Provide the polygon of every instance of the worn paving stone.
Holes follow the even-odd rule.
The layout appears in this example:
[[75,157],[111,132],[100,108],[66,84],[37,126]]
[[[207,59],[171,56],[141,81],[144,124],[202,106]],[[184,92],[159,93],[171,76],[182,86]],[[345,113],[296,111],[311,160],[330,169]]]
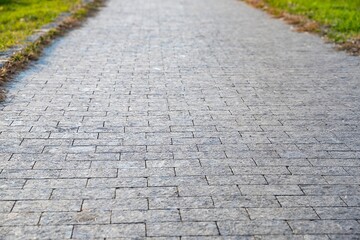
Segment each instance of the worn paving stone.
[[300,221],[289,221],[289,224],[293,230],[295,234],[304,234],[302,233],[313,234],[360,234],[360,225],[357,221],[353,220],[326,220],[304,221]]
[[147,236],[183,236],[200,235],[204,236],[208,235],[213,236],[219,235],[215,222],[169,222],[165,223],[149,223],[147,226]]
[[127,237],[145,237],[145,224],[108,224],[106,225],[76,225],[74,228],[72,237],[75,239],[86,239],[107,238],[112,239],[110,238]]
[[101,224],[110,224],[110,220],[111,212],[109,211],[85,211],[75,212],[67,211],[65,212],[45,212],[41,215],[40,224],[43,225],[80,225]]
[[136,210],[132,211],[112,211],[111,218],[111,222],[114,223],[134,223],[145,222],[143,223],[150,222],[171,222],[176,221],[176,222],[180,221],[180,214],[178,210],[146,210],[138,211],[140,210]]
[[97,15],[47,48],[40,59],[6,85],[8,99],[0,104],[0,239],[253,239],[359,239],[360,175],[360,106],[358,82],[360,74],[360,59],[337,51],[316,36],[292,31],[290,26],[236,0],[151,0],[109,0]]
[[263,234],[291,234],[292,231],[285,221],[274,220],[270,221],[260,221],[258,220],[250,221],[219,221],[218,224],[221,235],[240,235]]

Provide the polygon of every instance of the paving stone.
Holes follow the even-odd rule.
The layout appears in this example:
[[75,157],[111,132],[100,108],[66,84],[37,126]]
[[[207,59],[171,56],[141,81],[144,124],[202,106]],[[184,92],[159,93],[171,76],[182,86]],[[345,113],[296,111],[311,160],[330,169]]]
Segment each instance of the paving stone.
[[265,196],[213,196],[212,199],[214,200],[214,204],[216,208],[234,208],[243,207],[247,208],[252,207],[258,208],[263,207],[280,207],[280,206],[278,202],[274,196],[267,196],[263,195]]
[[240,192],[245,195],[304,195],[304,194],[299,187],[300,186],[294,185],[245,185],[240,185],[239,188],[240,188]]
[[212,208],[208,209],[180,209],[181,219],[186,222],[197,221],[203,222],[204,221],[224,221],[231,220],[235,221],[240,220],[248,220],[249,218],[247,213],[244,208]]
[[40,225],[59,225],[57,226],[66,225],[77,225],[106,224],[110,224],[110,220],[111,212],[109,211],[90,211],[70,212],[44,212],[41,216]]
[[87,180],[88,179],[77,179],[73,178],[75,179],[40,179],[42,180],[36,179],[31,179],[27,180],[25,184],[24,189],[28,189],[51,188],[82,188],[86,186]]
[[148,178],[148,185],[151,186],[173,186],[192,185],[196,185],[196,186],[200,185],[200,186],[204,185],[208,185],[208,184],[204,176],[186,176],[166,177],[161,177],[163,176],[157,177],[152,177],[152,176]]
[[263,175],[226,175],[222,176],[207,176],[207,179],[209,183],[209,185],[234,185],[239,184],[246,185],[244,184],[253,185],[268,184],[263,176]]
[[25,201],[21,200],[16,202],[12,212],[36,212],[53,211],[57,212],[70,211],[80,211],[82,203],[80,200],[29,200]]
[[237,166],[256,166],[256,164],[251,158],[247,159],[245,158],[241,159],[217,159],[201,158],[200,161],[201,162],[201,166],[206,167],[226,166],[232,166],[230,167]]
[[302,185],[301,188],[307,196],[308,195],[359,195],[360,193],[360,187],[357,185]]
[[8,189],[4,190],[0,190],[0,200],[30,200],[45,199],[49,199],[52,192],[52,190],[50,189]]
[[87,187],[98,188],[107,188],[126,187],[146,187],[147,185],[147,179],[145,178],[93,178],[88,180]]
[[264,235],[256,235],[255,238],[257,240],[275,240],[273,239],[280,240],[285,240],[290,238],[296,240],[329,240],[329,237],[326,235],[311,235],[305,234],[303,235]]
[[178,210],[153,210],[141,211],[135,210],[133,211],[113,211],[111,217],[111,222],[114,223],[129,223],[150,222],[165,222],[180,221],[180,215]]
[[194,167],[200,167],[200,161],[196,159],[192,160],[147,160],[146,163],[147,168],[165,168],[170,167],[185,168],[190,169]]
[[274,220],[272,221],[250,221],[219,221],[218,224],[221,235],[244,235],[267,234],[290,234],[292,229],[287,225],[285,221]]
[[149,208],[152,209],[168,209],[189,208],[205,208],[214,207],[213,202],[211,198],[209,197],[168,197],[166,198],[162,197],[158,197],[156,198],[150,198],[149,201]]
[[16,226],[21,225],[19,226],[30,225],[37,225],[39,221],[40,217],[40,213],[0,213],[0,222],[1,226]]
[[251,219],[258,220],[288,220],[293,219],[291,220],[298,219],[302,220],[309,219],[319,219],[319,218],[313,209],[309,207],[303,208],[286,208],[282,207],[284,208],[248,208],[247,211],[249,214]]
[[315,175],[265,175],[265,178],[267,182],[271,185],[282,185],[287,184],[291,185],[304,184],[327,184],[326,177]]
[[116,210],[147,210],[148,208],[148,204],[146,199],[140,198],[130,198],[132,199],[128,199],[104,200],[103,199],[97,200],[84,200],[84,202],[82,206],[82,209],[87,210],[101,210],[105,211]]
[[95,168],[94,169],[98,168],[102,168],[106,169],[111,168],[125,169],[132,168],[145,168],[145,161],[141,162],[143,161],[91,161],[91,168]]
[[293,207],[310,206],[329,207],[346,206],[345,202],[339,197],[341,196],[326,196],[320,195],[322,196],[278,196],[276,197],[281,205],[284,207]]
[[7,227],[3,226],[5,227],[0,227],[0,237],[3,239],[23,239],[24,236],[31,239],[41,238],[42,239],[54,238],[59,239],[69,239],[71,236],[73,227],[71,226],[11,226]]
[[33,169],[43,169],[41,170],[54,169],[60,170],[69,169],[89,169],[90,167],[91,162],[89,161],[36,161],[36,162],[33,167]]
[[359,220],[360,208],[356,207],[315,207],[314,209],[321,219],[342,219],[346,220],[351,219],[357,220],[358,218]]
[[76,239],[85,239],[106,238],[110,238],[127,237],[145,237],[145,224],[109,224],[107,225],[76,225],[74,228],[72,237]]
[[115,188],[57,188],[59,189],[54,189],[51,195],[51,199],[67,200],[86,199],[111,199],[115,198]]
[[254,240],[255,238],[251,236],[209,236],[185,236],[180,239],[189,240],[226,240]]
[[156,222],[147,224],[147,235],[150,236],[185,236],[200,235],[204,236],[209,235],[211,236],[219,234],[215,222],[176,222],[158,223],[154,223]]
[[216,186],[202,186],[200,187],[195,185],[191,186],[192,185],[188,186],[184,185],[185,186],[180,186],[178,187],[179,195],[182,196],[216,196],[221,195],[228,196],[237,195],[241,195],[240,191],[239,190],[236,185],[232,185],[224,186],[226,185]]
[[289,224],[293,230],[295,234],[351,234],[355,233],[359,234],[360,226],[358,222],[354,220],[316,220],[314,221],[289,221]]
[[141,177],[160,176],[175,176],[174,168],[146,168],[142,169],[118,169],[117,174],[120,177]]
[[120,188],[116,189],[116,198],[122,199],[125,198],[139,198],[144,197],[142,198],[155,197],[173,197],[178,196],[178,189],[175,187],[146,187],[142,188]]
[[23,188],[24,185],[26,181],[25,179],[0,179],[0,189],[11,189],[15,188],[18,189]]

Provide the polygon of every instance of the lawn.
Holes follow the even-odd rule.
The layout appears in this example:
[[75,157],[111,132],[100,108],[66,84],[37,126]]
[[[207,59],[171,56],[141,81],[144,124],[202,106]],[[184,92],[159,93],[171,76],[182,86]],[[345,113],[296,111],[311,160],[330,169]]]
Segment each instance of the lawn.
[[0,51],[3,51],[12,46],[20,44],[37,29],[39,29],[44,25],[51,22],[62,13],[74,9],[82,0],[0,0]]
[[341,42],[352,39],[360,39],[360,0],[250,0],[250,2],[264,3],[272,9],[272,12],[286,12],[292,14],[305,16],[305,17],[318,23],[321,27],[316,30],[324,32],[328,37],[336,42]]

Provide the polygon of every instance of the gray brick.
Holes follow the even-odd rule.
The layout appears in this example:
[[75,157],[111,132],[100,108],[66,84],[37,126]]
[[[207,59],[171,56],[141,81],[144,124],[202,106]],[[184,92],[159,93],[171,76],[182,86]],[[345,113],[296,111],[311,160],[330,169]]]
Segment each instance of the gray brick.
[[231,167],[235,175],[246,174],[290,174],[290,173],[286,167]]
[[[86,199],[111,199],[115,198],[115,188],[57,188],[59,189],[54,189],[51,195],[51,199],[67,200]],[[65,187],[67,186],[62,186]]]
[[215,207],[218,208],[237,208],[241,207],[250,208],[271,207],[280,207],[279,203],[278,202],[274,196],[238,196],[234,195],[236,196],[213,196],[212,198],[214,202]]
[[142,188],[120,188],[116,189],[116,198],[122,199],[125,198],[138,198],[159,197],[174,197],[178,195],[178,191],[176,187],[146,187]]
[[87,180],[85,179],[40,179],[42,180],[34,179],[29,179],[31,180],[27,180],[26,185],[25,183],[24,189],[28,189],[47,188],[74,188],[85,187],[86,185]]
[[265,177],[267,181],[270,185],[282,185],[287,184],[291,185],[304,184],[325,184],[329,183],[325,180],[326,178],[322,176],[312,175],[265,175]]
[[347,172],[341,167],[323,167],[325,166],[319,167],[295,167],[291,166],[287,169],[293,174],[306,175],[347,175]]
[[126,187],[146,187],[147,185],[147,179],[145,178],[94,178],[89,180],[87,184],[87,187],[100,188],[107,188]]
[[228,175],[230,176],[225,175],[223,176],[207,176],[208,181],[210,185],[230,185],[243,184],[254,185],[265,184],[267,183],[265,179],[262,175]]
[[109,225],[78,225],[74,227],[73,238],[78,239],[86,239],[103,238],[107,238],[130,237],[145,237],[145,224],[111,224]]
[[78,154],[73,153],[69,153],[66,157],[66,160],[71,161],[77,161],[81,160],[86,161],[116,161],[120,160],[120,154],[118,153],[76,153]]
[[166,197],[168,198],[162,197],[158,197],[156,198],[150,198],[149,201],[149,208],[152,209],[168,209],[189,208],[206,208],[213,207],[213,202],[211,198],[209,197]]
[[348,220],[352,219],[356,220],[359,219],[360,212],[360,208],[358,207],[317,207],[315,208],[314,208],[316,212],[320,217],[322,219],[335,219],[339,220],[341,219]]
[[360,227],[359,223],[354,220],[317,220],[313,221],[289,221],[289,224],[293,230],[295,234],[342,234],[340,233],[346,234],[350,234],[359,233],[360,231]]
[[12,212],[34,212],[55,211],[80,211],[82,203],[80,200],[32,200],[22,201],[22,200],[16,202]]
[[254,240],[255,238],[251,236],[185,236],[180,239],[187,240]]
[[39,221],[40,217],[40,213],[0,213],[0,225],[3,226],[14,226],[21,225],[19,226],[30,225],[37,225],[37,224]]
[[192,185],[188,186],[184,185],[185,186],[180,186],[178,187],[179,195],[182,196],[216,196],[221,195],[228,196],[237,195],[241,195],[240,191],[239,190],[236,185],[223,186],[202,186]]
[[218,224],[221,235],[243,235],[266,234],[290,234],[291,230],[285,221],[274,220],[272,221],[222,221],[218,222]]
[[311,160],[305,159],[297,159],[271,158],[256,158],[254,160],[258,166],[308,166],[312,165],[310,163]]
[[16,189],[23,188],[24,185],[26,181],[25,179],[0,179],[0,189]]
[[8,227],[0,227],[0,238],[3,239],[21,239],[25,236],[30,239],[37,239],[35,238],[46,239],[52,238],[61,239],[69,239],[71,236],[73,227],[71,226],[14,226]]
[[44,170],[49,169],[59,169],[57,170],[66,169],[86,169],[90,168],[90,161],[37,161],[33,167],[33,169],[40,169]]
[[178,210],[151,210],[143,211],[135,210],[133,211],[113,211],[111,217],[112,224],[113,223],[125,223],[154,222],[165,222],[180,221],[180,215]]
[[207,182],[204,176],[186,176],[166,177],[152,177],[152,176],[148,178],[148,182],[149,186],[174,186],[193,185],[198,185],[202,186],[203,185],[207,185]]
[[50,196],[52,191],[51,189],[6,189],[0,191],[0,200],[28,200],[45,199],[49,199]]
[[357,185],[304,185],[300,187],[305,193],[307,195],[359,195],[360,193],[360,187]]
[[173,168],[146,168],[142,169],[119,169],[118,172],[118,176],[121,177],[141,177],[160,176],[175,176],[175,173]]
[[82,211],[78,212],[46,212],[41,215],[40,225],[81,225],[86,224],[84,225],[97,224],[110,224],[110,220],[111,212],[109,211]]
[[195,159],[191,160],[147,160],[146,162],[146,166],[149,168],[166,168],[171,167],[184,168],[188,168],[201,167],[200,162],[198,159]]
[[181,216],[183,221],[187,222],[196,221],[204,222],[205,221],[225,221],[230,220],[234,221],[241,220],[248,220],[249,218],[247,213],[244,208],[219,208],[213,209],[215,208],[209,209],[182,209],[180,210]]
[[104,200],[100,199],[101,200],[84,200],[84,202],[82,206],[82,209],[87,210],[100,210],[104,211],[111,210],[147,210],[148,208],[148,204],[146,199],[140,198],[133,198],[129,199],[119,199],[107,200],[109,199]]
[[201,158],[200,161],[201,162],[201,166],[206,167],[226,166],[256,166],[254,161],[250,158],[246,158],[240,159],[242,158],[236,159],[217,159]]
[[304,195],[304,194],[299,187],[300,186],[294,185],[252,185],[254,186],[248,185],[240,185],[239,187],[242,194],[247,195]]
[[278,196],[276,197],[280,203],[283,207],[292,207],[309,206],[330,207],[346,206],[346,205],[339,196],[324,196],[320,195],[322,196]]
[[145,168],[145,161],[91,161],[91,168],[95,168],[94,169],[98,168],[102,168],[106,169],[111,168],[125,169],[132,168]]
[[185,236],[200,235],[204,236],[209,235],[211,236],[219,234],[216,226],[214,222],[169,222],[167,223],[151,223],[147,224],[147,235],[150,236]]
[[44,179],[51,178],[55,178],[59,177],[60,173],[60,171],[58,170],[34,170],[18,169],[16,170],[3,170],[0,174],[0,178],[22,178],[37,179],[41,178]]
[[182,167],[175,168],[176,175],[179,176],[185,176],[208,175],[233,175],[233,174],[230,168],[225,166],[226,167],[219,166],[215,166],[217,167],[195,167],[187,168],[189,167],[183,168],[185,167],[181,168]]
[[303,207],[301,208],[248,208],[247,210],[252,220],[296,220],[319,219],[319,218],[313,209],[309,207]]

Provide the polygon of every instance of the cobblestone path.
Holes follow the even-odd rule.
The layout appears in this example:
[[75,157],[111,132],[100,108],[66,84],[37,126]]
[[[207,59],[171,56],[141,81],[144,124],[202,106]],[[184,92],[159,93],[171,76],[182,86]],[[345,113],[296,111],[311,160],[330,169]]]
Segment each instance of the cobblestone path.
[[0,106],[0,239],[116,239],[120,238],[173,239],[358,239],[360,232],[360,59],[334,50],[316,36],[291,31],[291,27],[235,0],[108,0],[106,8],[80,28],[53,44],[42,59],[16,79],[9,88],[8,100]]

